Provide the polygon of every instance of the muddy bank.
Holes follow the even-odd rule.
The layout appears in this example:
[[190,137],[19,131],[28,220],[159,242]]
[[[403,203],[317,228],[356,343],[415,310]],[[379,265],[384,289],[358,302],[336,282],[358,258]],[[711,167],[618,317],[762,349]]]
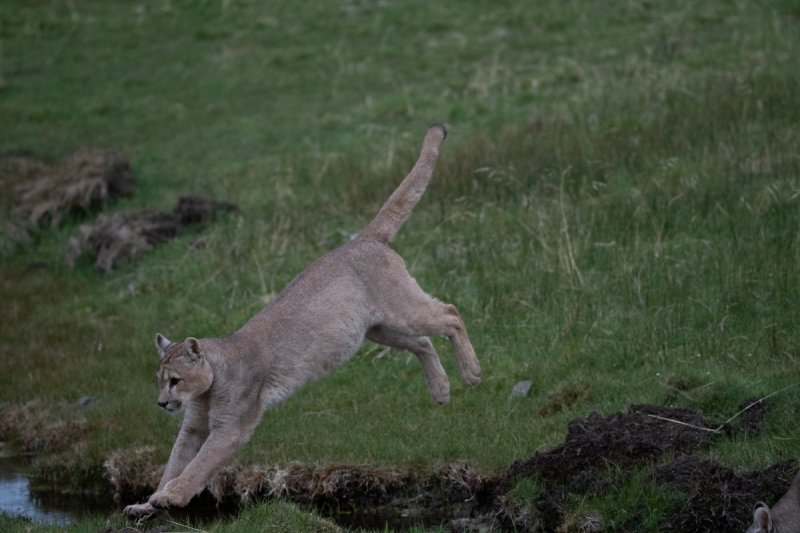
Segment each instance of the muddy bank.
[[[763,403],[744,402],[755,407],[733,425],[715,429],[696,411],[651,405],[634,405],[626,412],[603,416],[595,412],[571,422],[563,445],[516,462],[501,472],[488,475],[477,471],[465,462],[455,462],[427,472],[411,468],[375,468],[347,465],[312,466],[296,464],[280,468],[230,466],[220,473],[199,501],[213,502],[230,511],[242,503],[277,497],[311,508],[349,527],[404,529],[413,525],[444,525],[454,531],[590,531],[621,530],[606,527],[599,512],[589,512],[578,518],[568,514],[571,500],[603,497],[644,467],[650,485],[676,494],[674,503],[658,527],[665,531],[742,531],[747,527],[753,503],[762,499],[773,500],[786,490],[798,467],[789,460],[762,471],[736,472],[712,460],[695,456],[715,440],[740,431],[756,432],[766,412]],[[105,465],[119,504],[140,501],[149,495],[161,475],[152,449],[139,449],[112,457]],[[648,516],[649,509],[633,509],[622,530],[637,531]],[[540,488],[533,497],[519,498],[514,487],[528,479]]]

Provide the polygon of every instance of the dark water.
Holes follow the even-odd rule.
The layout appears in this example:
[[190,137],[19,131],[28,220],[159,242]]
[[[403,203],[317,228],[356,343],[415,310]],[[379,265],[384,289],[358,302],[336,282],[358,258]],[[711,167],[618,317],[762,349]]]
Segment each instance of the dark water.
[[0,512],[13,516],[24,516],[38,523],[58,525],[63,525],[90,515],[105,514],[113,509],[113,504],[109,502],[101,502],[94,498],[61,495],[55,492],[32,490],[29,478],[29,462],[26,457],[12,456],[4,456],[0,448]]

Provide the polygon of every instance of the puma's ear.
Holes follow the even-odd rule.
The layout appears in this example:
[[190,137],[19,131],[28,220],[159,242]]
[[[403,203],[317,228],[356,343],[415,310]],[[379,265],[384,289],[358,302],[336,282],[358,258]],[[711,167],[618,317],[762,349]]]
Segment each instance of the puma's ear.
[[203,354],[202,350],[197,339],[192,337],[188,337],[185,341],[186,351],[188,357],[191,362],[195,362],[201,358]]
[[159,333],[157,333],[155,339],[155,343],[159,353],[161,359],[163,359],[166,349],[172,342],[168,339]]
[[754,524],[759,526],[762,531],[772,531],[772,521],[769,508],[766,504],[759,502],[755,507],[753,512]]

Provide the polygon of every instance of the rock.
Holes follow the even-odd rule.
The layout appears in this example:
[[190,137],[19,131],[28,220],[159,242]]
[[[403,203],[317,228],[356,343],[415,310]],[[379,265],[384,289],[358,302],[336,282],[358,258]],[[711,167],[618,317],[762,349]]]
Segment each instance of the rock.
[[95,396],[83,396],[74,403],[78,407],[87,407],[96,404],[98,400]]
[[532,387],[532,380],[525,380],[521,381],[514,385],[510,395],[511,398],[516,397],[524,397],[528,395]]

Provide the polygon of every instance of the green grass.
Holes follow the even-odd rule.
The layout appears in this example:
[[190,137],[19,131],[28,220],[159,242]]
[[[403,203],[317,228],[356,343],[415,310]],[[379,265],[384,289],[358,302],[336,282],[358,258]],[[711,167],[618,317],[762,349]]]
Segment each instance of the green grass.
[[572,516],[565,519],[574,521],[576,526],[589,517],[596,518],[601,516],[604,529],[610,531],[621,531],[630,530],[632,524],[636,524],[636,531],[651,531],[655,533],[661,531],[660,524],[680,501],[678,493],[666,491],[653,483],[651,475],[646,469],[631,476],[611,470],[608,476],[613,488],[600,497],[582,499],[574,498]]
[[[366,347],[346,366],[269,412],[238,460],[248,463],[329,462],[431,465],[462,458],[490,472],[562,441],[567,421],[593,410],[609,413],[639,402],[670,403],[701,410],[712,422],[723,422],[749,397],[761,397],[800,382],[796,358],[800,357],[800,112],[799,13],[793,2],[629,2],[611,9],[603,2],[432,3],[148,2],[4,2],[0,10],[0,149],[28,148],[51,162],[86,144],[119,148],[133,160],[137,193],[113,209],[168,209],[182,192],[204,193],[239,204],[241,210],[199,234],[185,235],[105,277],[92,271],[89,259],[70,271],[60,255],[76,224],[41,231],[30,248],[3,256],[0,278],[0,403],[32,406],[32,417],[84,424],[76,439],[39,443],[42,479],[74,492],[98,474],[104,457],[120,449],[154,444],[165,460],[180,421],[156,408],[154,332],[173,338],[229,335],[307,264],[365,224],[411,165],[425,128],[432,120],[446,121],[450,130],[432,186],[395,243],[424,289],[459,306],[483,366],[484,381],[472,391],[458,382],[449,345],[436,343],[452,381],[451,404],[437,408],[427,395],[421,370],[413,357]],[[708,453],[736,468],[754,468],[800,455],[797,388],[775,395],[764,429],[758,436],[718,441]],[[537,415],[554,392],[588,388],[586,398],[548,416]],[[513,384],[525,378],[535,382],[529,398],[508,399]],[[98,397],[97,405],[80,410],[69,405],[85,394]],[[195,239],[204,239],[204,249],[187,251]]]
[[[232,520],[221,520],[211,524],[197,524],[167,517],[160,517],[146,527],[161,527],[164,531],[187,532],[204,531],[208,533],[243,532],[257,532],[272,531],[286,533],[301,531],[313,531],[319,533],[335,533],[343,530],[330,521],[324,519],[313,513],[302,511],[296,506],[283,502],[273,501],[250,506],[245,509]],[[11,517],[0,512],[0,526],[5,533],[36,533],[57,530],[69,533],[108,531],[116,531],[129,525],[121,515],[89,518],[66,526],[54,526],[37,524],[26,519]]]

